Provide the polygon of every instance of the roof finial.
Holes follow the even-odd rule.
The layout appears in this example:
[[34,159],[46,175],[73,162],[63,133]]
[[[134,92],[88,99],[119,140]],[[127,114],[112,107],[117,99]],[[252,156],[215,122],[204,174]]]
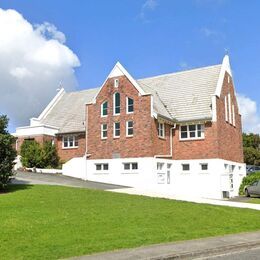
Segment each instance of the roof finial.
[[59,83],[59,86],[56,90],[57,92],[61,90],[62,88],[62,79]]

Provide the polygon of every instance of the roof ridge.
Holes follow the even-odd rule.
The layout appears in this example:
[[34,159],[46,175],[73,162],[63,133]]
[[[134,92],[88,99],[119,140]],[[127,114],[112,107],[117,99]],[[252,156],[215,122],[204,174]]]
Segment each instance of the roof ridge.
[[208,66],[194,68],[192,69],[186,70],[175,72],[170,73],[162,74],[155,76],[143,78],[137,79],[137,81],[149,79],[151,79],[167,76],[173,75],[180,74],[193,71],[198,70],[207,69],[213,67],[221,66],[223,64],[217,64]]
[[97,90],[101,87],[97,87],[95,88],[86,89],[78,90],[74,91],[66,92],[68,94],[75,93],[86,92],[96,90]]

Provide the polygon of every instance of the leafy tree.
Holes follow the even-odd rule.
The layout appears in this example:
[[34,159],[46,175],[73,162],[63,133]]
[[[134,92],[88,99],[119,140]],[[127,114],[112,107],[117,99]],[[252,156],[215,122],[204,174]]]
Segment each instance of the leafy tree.
[[42,149],[39,143],[34,140],[24,140],[23,144],[22,142],[20,153],[21,157],[21,161],[23,165],[24,166],[30,168],[34,167],[38,168],[42,168],[43,167],[42,154]]
[[260,165],[260,138],[259,134],[252,134],[254,133],[246,134],[244,132],[243,137],[244,155],[244,160],[246,164],[251,165]]
[[59,164],[59,159],[60,159],[57,153],[56,147],[53,145],[51,141],[47,141],[43,143],[42,152],[42,158],[44,167],[51,168],[57,168]]
[[15,137],[9,134],[7,129],[8,125],[8,120],[7,116],[3,115],[0,115],[0,188],[6,188],[7,184],[9,183],[10,179],[13,174],[13,169],[14,161],[16,156],[16,152],[13,146],[14,146],[15,142]]
[[59,159],[56,148],[54,145],[52,145],[51,141],[45,141],[42,146],[37,142],[34,140],[25,140],[21,146],[21,151],[20,153],[22,158],[21,159],[23,166],[30,168],[36,167],[37,168],[54,168],[58,167],[59,163]]
[[255,149],[260,150],[260,136],[259,134],[255,134],[251,133],[249,134],[243,133],[243,146],[246,147],[251,147]]

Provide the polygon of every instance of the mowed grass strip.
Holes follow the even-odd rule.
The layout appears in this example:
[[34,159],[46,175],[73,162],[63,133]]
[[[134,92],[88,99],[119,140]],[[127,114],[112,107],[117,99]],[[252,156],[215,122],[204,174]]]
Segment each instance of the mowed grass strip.
[[256,230],[260,230],[260,212],[252,210],[192,203],[170,200],[84,189],[58,186],[28,185],[10,186],[10,193],[0,194],[0,259],[55,259],[94,253],[104,251],[135,247],[151,244],[221,235]]

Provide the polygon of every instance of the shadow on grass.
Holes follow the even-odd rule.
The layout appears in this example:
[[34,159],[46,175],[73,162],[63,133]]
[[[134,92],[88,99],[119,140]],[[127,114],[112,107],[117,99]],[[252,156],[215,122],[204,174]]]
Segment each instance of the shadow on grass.
[[18,184],[14,184],[10,183],[5,189],[0,189],[0,195],[2,194],[6,194],[11,193],[22,190],[30,189],[34,186],[29,184],[23,183],[25,184],[20,183]]

